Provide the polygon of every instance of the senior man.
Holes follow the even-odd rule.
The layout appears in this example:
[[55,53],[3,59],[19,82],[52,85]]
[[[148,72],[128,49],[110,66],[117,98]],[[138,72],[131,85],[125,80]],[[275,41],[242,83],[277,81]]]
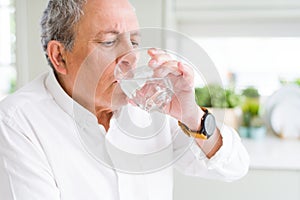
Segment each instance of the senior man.
[[[164,136],[171,135],[177,132],[184,141],[187,137],[184,132],[195,137],[195,141],[183,155],[172,165],[143,174],[126,173],[113,167],[109,167],[101,162],[83,143],[78,133],[83,130],[84,137],[99,149],[105,151],[102,140],[106,140],[106,135],[113,142],[118,139],[118,128],[113,121],[117,112],[128,105],[128,101],[114,76],[114,70],[117,62],[122,58],[123,54],[137,47],[139,42],[138,24],[134,9],[127,0],[50,0],[41,20],[42,34],[42,44],[48,61],[52,69],[1,102],[0,107],[0,198],[7,200],[58,200],[62,199],[83,200],[104,199],[108,200],[123,199],[154,199],[172,199],[172,171],[173,165],[187,175],[230,181],[240,178],[247,173],[249,162],[248,154],[241,143],[237,133],[227,127],[204,131],[205,122],[210,114],[198,107],[194,101],[193,76],[189,67],[174,60],[164,52],[150,48],[148,52],[151,57],[149,64],[174,81],[174,97],[164,109],[164,113],[170,116],[162,129]],[[136,62],[136,57],[127,58],[126,63]],[[126,140],[121,140],[122,145],[129,145]],[[97,135],[103,135],[102,139],[97,139]],[[201,136],[211,136],[207,140]],[[93,132],[88,130],[94,126]],[[174,153],[177,148],[174,143]],[[75,114],[74,107],[78,108]],[[103,153],[109,157],[109,153]]]

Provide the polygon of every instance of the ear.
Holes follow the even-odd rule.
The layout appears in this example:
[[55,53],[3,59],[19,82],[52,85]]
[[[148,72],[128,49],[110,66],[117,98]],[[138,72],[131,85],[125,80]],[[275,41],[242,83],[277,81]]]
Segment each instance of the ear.
[[47,53],[50,60],[55,70],[59,73],[65,75],[67,74],[67,69],[65,59],[65,50],[64,45],[57,41],[53,40],[49,42],[47,48]]

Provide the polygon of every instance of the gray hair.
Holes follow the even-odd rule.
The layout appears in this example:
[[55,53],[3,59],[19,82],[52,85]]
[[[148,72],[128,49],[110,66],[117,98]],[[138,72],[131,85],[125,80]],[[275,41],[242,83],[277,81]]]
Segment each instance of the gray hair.
[[48,5],[43,14],[41,21],[41,40],[42,46],[49,64],[53,69],[53,66],[47,54],[47,48],[49,41],[54,40],[61,42],[65,46],[66,50],[71,51],[73,47],[75,38],[75,26],[78,22],[83,14],[83,7],[87,0],[49,0]]

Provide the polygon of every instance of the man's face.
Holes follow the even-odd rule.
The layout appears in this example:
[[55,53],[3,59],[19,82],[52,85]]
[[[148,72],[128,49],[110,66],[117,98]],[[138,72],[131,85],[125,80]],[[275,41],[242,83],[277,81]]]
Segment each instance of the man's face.
[[[112,110],[125,103],[125,96],[118,86],[117,82],[114,76],[114,69],[121,56],[136,46],[139,40],[139,35],[137,31],[138,27],[137,19],[134,11],[130,4],[125,0],[88,0],[84,8],[84,13],[76,27],[75,32],[75,40],[73,50],[66,53],[66,65],[68,72],[66,80],[70,85],[72,97],[81,104],[89,109]],[[129,59],[128,62],[134,62],[135,58]]]

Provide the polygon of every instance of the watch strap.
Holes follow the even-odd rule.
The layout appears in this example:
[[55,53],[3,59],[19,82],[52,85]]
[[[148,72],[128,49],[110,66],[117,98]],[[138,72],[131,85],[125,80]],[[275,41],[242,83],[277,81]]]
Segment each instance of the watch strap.
[[204,111],[204,115],[201,118],[201,129],[199,130],[192,130],[189,128],[183,123],[179,121],[178,120],[178,124],[184,133],[190,137],[192,137],[200,139],[207,140],[208,138],[208,137],[205,131],[204,126],[204,121],[206,117],[209,113],[208,109],[204,107],[199,107]]
[[179,121],[178,120],[178,124],[184,133],[190,137],[192,137],[205,140],[209,139],[206,137],[208,136],[204,134],[206,133],[202,133],[199,131],[193,131],[189,129],[186,125]]

